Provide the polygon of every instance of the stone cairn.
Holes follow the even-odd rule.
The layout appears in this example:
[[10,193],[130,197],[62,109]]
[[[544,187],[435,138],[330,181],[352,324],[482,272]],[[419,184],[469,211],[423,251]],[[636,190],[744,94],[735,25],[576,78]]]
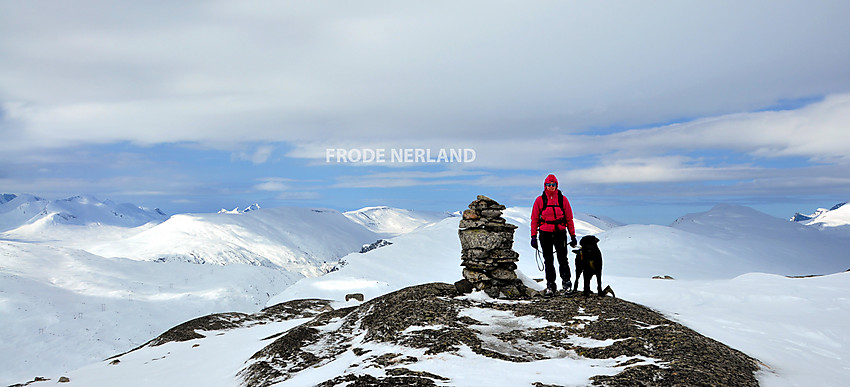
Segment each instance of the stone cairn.
[[526,287],[515,273],[520,254],[512,250],[515,225],[509,224],[501,217],[505,206],[483,195],[478,195],[476,200],[469,204],[469,209],[464,211],[462,219],[459,224],[459,235],[462,251],[463,280],[454,283],[461,293],[468,293],[475,289],[483,291],[493,298],[521,299],[534,295],[535,291]]

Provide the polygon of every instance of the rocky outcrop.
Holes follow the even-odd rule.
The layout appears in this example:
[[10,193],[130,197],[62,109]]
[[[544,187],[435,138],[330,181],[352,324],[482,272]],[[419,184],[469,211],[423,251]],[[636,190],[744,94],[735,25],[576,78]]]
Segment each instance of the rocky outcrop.
[[[292,301],[234,321],[232,314],[207,316],[175,331],[222,330],[221,320],[244,326],[316,315],[310,321],[265,338],[266,346],[246,360],[238,378],[243,386],[268,386],[305,377],[315,386],[453,386],[500,384],[491,379],[502,370],[527,364],[537,372],[522,372],[514,376],[522,380],[518,385],[552,386],[581,385],[630,386],[758,386],[754,374],[758,369],[756,361],[742,353],[701,335],[644,307],[624,300],[607,297],[537,297],[527,300],[499,300],[486,297],[481,293],[472,296],[460,294],[452,284],[434,283],[410,287],[372,299],[355,307],[318,312],[328,304],[317,301]],[[150,344],[178,340],[184,335],[171,332]],[[204,327],[202,321],[212,322],[214,326]],[[568,381],[562,370],[569,370]],[[297,312],[303,306],[309,311]]]
[[510,224],[501,216],[505,206],[483,195],[478,195],[477,199],[469,204],[469,209],[464,211],[462,219],[459,223],[459,236],[461,244],[462,275],[464,279],[455,284],[460,292],[466,292],[476,289],[486,292],[491,297],[518,299],[533,296],[536,292],[522,284],[515,272],[520,255],[512,249],[514,230],[518,227]]
[[127,353],[146,347],[162,345],[171,342],[180,342],[205,338],[197,331],[211,331],[235,329],[273,322],[302,318],[314,317],[321,313],[333,310],[330,300],[310,299],[301,299],[275,305],[254,314],[250,314],[234,312],[214,314],[200,317],[187,321],[168,330],[159,336],[136,348],[125,353],[106,359],[120,364],[120,357]]

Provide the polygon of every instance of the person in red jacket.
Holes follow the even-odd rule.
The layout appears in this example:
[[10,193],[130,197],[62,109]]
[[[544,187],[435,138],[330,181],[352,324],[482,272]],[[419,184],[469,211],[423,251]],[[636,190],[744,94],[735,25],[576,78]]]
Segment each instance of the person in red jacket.
[[553,260],[553,247],[557,254],[560,275],[564,291],[568,291],[571,287],[571,274],[567,254],[567,232],[569,233],[570,239],[569,245],[573,247],[577,244],[572,210],[568,200],[558,188],[558,182],[554,174],[549,174],[544,182],[545,188],[543,194],[535,199],[531,215],[531,247],[538,249],[538,231],[539,233],[539,244],[544,257],[545,276],[547,282],[546,295],[553,295],[557,290],[555,281],[556,275]]

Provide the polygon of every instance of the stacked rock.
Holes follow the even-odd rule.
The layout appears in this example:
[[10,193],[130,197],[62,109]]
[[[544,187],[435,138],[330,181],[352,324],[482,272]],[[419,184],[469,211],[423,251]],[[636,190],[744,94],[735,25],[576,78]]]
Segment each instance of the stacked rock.
[[507,224],[501,213],[506,207],[483,195],[478,195],[476,200],[469,204],[469,209],[465,211],[459,225],[459,235],[462,251],[461,255],[464,279],[455,283],[459,291],[466,293],[476,289],[486,292],[490,297],[516,299],[528,297],[535,292],[522,284],[515,272],[520,255],[512,250],[515,225]]

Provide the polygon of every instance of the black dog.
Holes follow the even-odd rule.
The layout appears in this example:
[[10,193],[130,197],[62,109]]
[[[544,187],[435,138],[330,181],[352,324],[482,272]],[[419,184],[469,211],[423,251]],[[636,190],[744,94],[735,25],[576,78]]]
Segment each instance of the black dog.
[[584,286],[583,295],[590,295],[590,283],[591,277],[596,276],[597,288],[597,292],[601,297],[608,293],[615,297],[613,290],[608,286],[603,290],[601,285],[602,283],[602,255],[597,245],[599,239],[592,235],[588,235],[581,238],[580,243],[580,249],[572,250],[576,255],[575,261],[576,275],[574,283],[573,292],[577,291],[580,276],[584,275]]

